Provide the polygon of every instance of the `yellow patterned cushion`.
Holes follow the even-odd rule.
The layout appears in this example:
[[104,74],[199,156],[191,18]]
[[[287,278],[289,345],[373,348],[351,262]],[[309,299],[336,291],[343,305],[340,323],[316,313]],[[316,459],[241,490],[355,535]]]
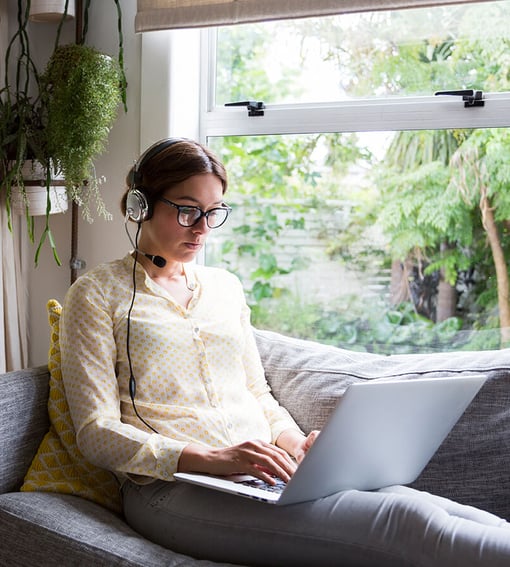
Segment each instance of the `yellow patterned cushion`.
[[50,390],[48,404],[48,409],[50,420],[50,428],[43,440],[24,480],[21,491],[40,491],[64,493],[78,495],[102,505],[117,512],[121,511],[119,485],[113,474],[87,462],[76,445],[76,437],[64,391],[61,370],[61,357],[59,339],[59,332],[61,305],[55,300],[50,300],[47,305],[49,323],[51,332],[48,367],[50,372]]

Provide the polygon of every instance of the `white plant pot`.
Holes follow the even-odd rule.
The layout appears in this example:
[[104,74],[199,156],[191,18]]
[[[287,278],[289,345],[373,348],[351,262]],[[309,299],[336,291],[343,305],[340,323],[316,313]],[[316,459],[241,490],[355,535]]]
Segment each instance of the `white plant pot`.
[[[23,192],[16,186],[12,188],[11,199],[11,204],[12,210],[15,214],[24,215],[28,212],[29,216],[38,216],[46,214],[48,195],[45,182],[46,176],[45,171],[39,162],[33,161],[26,161],[22,169],[25,186]],[[50,209],[50,214],[60,213],[65,212],[68,208],[68,200],[66,188],[61,175],[52,175],[52,180],[56,184],[49,187]]]
[[[60,21],[65,10],[66,0],[31,0],[29,19],[35,22],[51,22]],[[66,21],[75,17],[75,0],[69,0]]]

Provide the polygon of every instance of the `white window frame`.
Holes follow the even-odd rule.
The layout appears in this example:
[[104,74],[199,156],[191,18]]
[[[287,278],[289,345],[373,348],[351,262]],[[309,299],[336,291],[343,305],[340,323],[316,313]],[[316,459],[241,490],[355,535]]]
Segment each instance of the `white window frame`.
[[484,93],[485,106],[465,108],[462,99],[458,97],[442,96],[407,97],[405,101],[392,99],[341,102],[335,103],[272,105],[267,103],[264,116],[258,117],[248,117],[246,108],[224,108],[217,107],[201,112],[201,132],[204,137],[211,136],[282,134],[302,134],[326,132],[355,132],[471,128],[510,127],[510,93]]
[[214,100],[215,84],[214,60],[215,44],[215,29],[198,30],[194,29],[143,33],[142,38],[142,74],[140,139],[142,148],[164,136],[185,136],[205,142],[209,136],[290,134],[305,134],[323,132],[356,132],[466,128],[510,127],[510,93],[484,93],[485,106],[465,108],[461,98],[450,96],[428,96],[340,101],[328,103],[284,104],[266,104],[263,116],[249,117],[246,107],[217,107]]
[[451,96],[436,96],[400,97],[353,100],[325,103],[287,104],[266,104],[263,116],[249,117],[245,107],[217,107],[214,100],[215,86],[214,56],[216,35],[214,29],[202,30],[201,69],[202,82],[200,124],[201,137],[205,139],[209,136],[288,134],[304,134],[324,132],[355,132],[468,128],[510,127],[510,92],[498,93],[483,93],[484,107],[465,107],[461,97]]

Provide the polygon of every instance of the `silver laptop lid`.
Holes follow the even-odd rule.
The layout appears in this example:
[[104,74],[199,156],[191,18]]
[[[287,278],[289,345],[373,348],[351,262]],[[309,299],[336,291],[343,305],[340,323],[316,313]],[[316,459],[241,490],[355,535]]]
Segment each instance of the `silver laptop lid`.
[[313,499],[342,490],[350,489],[371,490],[396,484],[409,484],[417,478],[468,406],[486,380],[485,375],[472,375],[406,380],[373,380],[351,385],[339,402],[319,436],[289,483],[283,495],[282,504],[300,500],[305,492],[308,499]]
[[341,398],[319,436],[283,492],[279,495],[239,483],[247,477],[238,475],[231,477],[217,477],[210,475],[177,472],[176,478],[187,482],[281,505],[313,500],[347,489],[372,490],[396,484],[409,484],[417,478],[487,379],[485,375],[470,375],[406,380],[381,379],[352,384]]

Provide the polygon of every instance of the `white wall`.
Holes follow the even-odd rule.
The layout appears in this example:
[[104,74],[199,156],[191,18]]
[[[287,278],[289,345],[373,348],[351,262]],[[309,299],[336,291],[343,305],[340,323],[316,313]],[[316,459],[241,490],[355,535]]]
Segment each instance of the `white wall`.
[[[87,270],[101,262],[122,256],[129,250],[119,206],[120,199],[124,190],[124,181],[127,171],[139,154],[140,126],[140,81],[141,37],[134,34],[134,19],[136,8],[136,0],[122,0],[125,61],[128,84],[128,111],[126,115],[121,108],[117,120],[110,134],[107,152],[96,163],[97,173],[106,177],[106,182],[103,187],[103,195],[108,209],[114,216],[112,222],[97,218],[90,224],[83,220],[80,212],[78,257],[86,261]],[[53,215],[51,225],[63,265],[59,268],[55,263],[49,247],[45,246],[38,266],[34,267],[32,260],[36,247],[29,248],[29,275],[28,282],[29,304],[29,365],[46,364],[49,341],[49,334],[45,307],[48,299],[53,298],[62,301],[70,283],[70,271],[69,267],[71,234],[71,213]],[[89,29],[86,43],[112,55],[117,55],[117,16],[114,1],[91,2]],[[48,51],[53,45],[56,25],[44,23],[30,24],[32,47],[44,66]],[[15,23],[15,2],[9,2],[9,30],[11,34]],[[74,41],[74,23],[66,24],[66,41]],[[43,218],[36,220],[38,235],[43,227]]]

